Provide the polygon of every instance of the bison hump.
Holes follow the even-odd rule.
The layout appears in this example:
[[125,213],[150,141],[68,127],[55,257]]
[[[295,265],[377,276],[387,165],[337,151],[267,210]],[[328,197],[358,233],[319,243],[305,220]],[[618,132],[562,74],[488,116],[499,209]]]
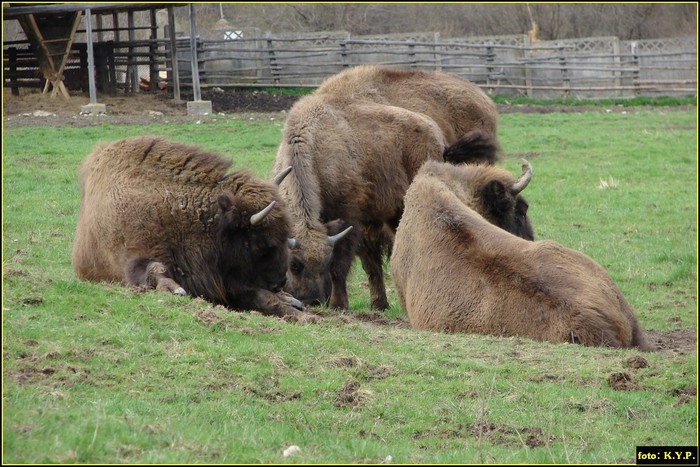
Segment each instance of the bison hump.
[[231,161],[217,154],[205,151],[196,147],[181,143],[169,141],[157,136],[143,136],[123,139],[100,149],[94,154],[95,158],[94,170],[100,170],[135,178],[141,180],[145,179],[165,181],[169,179],[181,183],[193,183],[216,184],[225,176],[226,172],[231,165]]

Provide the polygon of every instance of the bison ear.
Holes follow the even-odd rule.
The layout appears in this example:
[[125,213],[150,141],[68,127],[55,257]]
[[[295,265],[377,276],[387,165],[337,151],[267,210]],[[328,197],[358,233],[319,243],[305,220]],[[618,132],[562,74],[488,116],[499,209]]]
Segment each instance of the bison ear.
[[231,209],[232,205],[232,201],[229,196],[225,193],[221,193],[217,199],[217,203],[222,212],[225,212]]
[[332,236],[337,234],[349,227],[351,225],[340,219],[336,219],[325,223],[328,235]]
[[508,188],[502,183],[496,180],[492,180],[483,187],[482,192],[482,198],[485,211],[496,218],[500,218],[503,214],[513,209],[513,201],[508,192]]

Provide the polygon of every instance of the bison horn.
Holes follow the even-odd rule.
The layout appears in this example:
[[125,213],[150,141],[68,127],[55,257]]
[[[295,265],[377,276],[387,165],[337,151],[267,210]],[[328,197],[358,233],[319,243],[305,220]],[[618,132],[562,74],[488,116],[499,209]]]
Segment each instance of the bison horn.
[[349,233],[352,228],[352,226],[351,226],[339,233],[332,236],[328,236],[327,241],[327,242],[330,246],[334,246],[336,242],[343,238],[344,237]]
[[277,202],[273,200],[268,206],[259,212],[251,216],[250,221],[251,225],[256,225],[260,223],[271,211]]
[[292,170],[292,166],[289,166],[274,177],[273,182],[274,184],[279,186],[281,183]]
[[532,168],[530,164],[527,160],[523,159],[522,174],[518,180],[512,185],[510,190],[512,195],[516,195],[523,191],[528,185],[531,180],[532,176]]
[[292,250],[298,249],[300,246],[300,242],[296,239],[291,237],[287,239],[288,248]]

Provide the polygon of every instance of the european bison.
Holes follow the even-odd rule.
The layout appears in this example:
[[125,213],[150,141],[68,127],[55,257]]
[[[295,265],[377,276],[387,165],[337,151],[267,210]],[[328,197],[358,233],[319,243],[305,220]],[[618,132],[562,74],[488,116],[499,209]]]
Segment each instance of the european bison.
[[165,290],[177,294],[190,294],[234,309],[257,310],[265,314],[295,319],[308,317],[299,301],[281,291],[285,284],[291,226],[284,202],[278,195],[276,185],[256,178],[247,170],[226,174],[231,162],[218,155],[158,137],[145,136],[125,139],[106,145],[98,145],[81,166],[79,178],[81,200],[72,258],[73,267],[79,278],[91,281],[117,282],[147,289]]
[[557,343],[569,342],[592,346],[637,347],[643,350],[651,350],[629,305],[606,271],[585,255],[550,241],[526,241],[486,221],[482,215],[472,208],[472,194],[464,191],[457,181],[469,177],[468,172],[485,168],[465,166],[461,167],[429,162],[425,164],[406,193],[404,214],[397,231],[390,266],[393,278],[402,306],[407,313],[412,327],[418,329],[485,334],[500,336],[519,336]]
[[[335,98],[341,97],[356,100],[362,100],[400,107],[426,115],[438,125],[449,147],[473,131],[477,131],[485,135],[490,144],[483,147],[472,146],[469,157],[494,162],[496,158],[498,114],[496,106],[490,97],[475,84],[450,73],[435,71],[419,71],[395,69],[380,65],[361,65],[342,72],[325,80],[315,93]],[[481,151],[478,155],[474,151]]]
[[373,102],[340,93],[336,96],[326,90],[303,97],[295,104],[287,116],[273,171],[292,165],[294,171],[280,186],[280,195],[285,199],[292,218],[294,236],[299,240],[299,248],[292,251],[288,279],[288,291],[306,303],[330,302],[331,307],[348,309],[346,279],[356,252],[369,279],[372,309],[384,309],[388,307],[383,277],[382,257],[403,212],[403,197],[417,170],[427,160],[443,160],[446,152],[465,155],[456,159],[467,160],[474,149],[496,145],[488,133],[473,133],[448,147],[440,127],[426,115],[400,107]]

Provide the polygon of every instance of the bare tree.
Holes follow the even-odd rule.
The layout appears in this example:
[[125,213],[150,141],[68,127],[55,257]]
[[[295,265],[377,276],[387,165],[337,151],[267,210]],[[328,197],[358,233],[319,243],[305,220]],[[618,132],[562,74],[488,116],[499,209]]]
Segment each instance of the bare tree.
[[[599,3],[583,4],[529,3],[532,19],[527,12],[528,3],[501,4],[455,3],[281,3],[207,3],[197,3],[196,8],[198,29],[210,28],[219,20],[221,7],[227,19],[237,28],[254,27],[275,33],[317,32],[343,30],[355,35],[421,32],[438,32],[443,37],[461,37],[493,35],[527,34],[532,28],[531,19],[538,24],[539,38],[545,40],[599,36],[616,36],[624,40],[696,35],[697,4],[645,3]],[[189,31],[186,8],[177,8],[178,30]]]

